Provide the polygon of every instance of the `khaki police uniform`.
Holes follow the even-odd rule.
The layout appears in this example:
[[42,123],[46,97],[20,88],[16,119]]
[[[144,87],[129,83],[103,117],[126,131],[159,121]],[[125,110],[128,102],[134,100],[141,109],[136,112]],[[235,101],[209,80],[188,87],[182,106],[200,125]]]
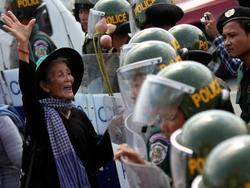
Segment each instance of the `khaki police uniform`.
[[49,36],[45,33],[39,30],[39,28],[37,24],[36,23],[33,27],[32,33],[31,33],[29,46],[30,50],[30,59],[34,62],[36,62],[39,58],[52,52],[57,48],[56,46]]
[[250,120],[250,70],[245,67],[242,63],[238,70],[238,75],[237,80],[239,88],[238,86],[238,88],[236,100],[236,103],[239,104],[242,111],[241,113],[241,117],[244,121],[249,122]]

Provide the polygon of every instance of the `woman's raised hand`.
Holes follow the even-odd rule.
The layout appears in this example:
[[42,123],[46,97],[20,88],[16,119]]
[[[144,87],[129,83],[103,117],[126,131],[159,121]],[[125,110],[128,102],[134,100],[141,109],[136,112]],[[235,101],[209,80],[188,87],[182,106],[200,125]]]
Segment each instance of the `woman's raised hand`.
[[17,18],[11,11],[9,11],[4,14],[1,15],[3,20],[5,24],[3,27],[8,31],[15,37],[19,44],[19,46],[28,45],[30,35],[31,35],[32,28],[35,23],[36,20],[34,19],[30,20],[28,24],[26,25],[22,24]]

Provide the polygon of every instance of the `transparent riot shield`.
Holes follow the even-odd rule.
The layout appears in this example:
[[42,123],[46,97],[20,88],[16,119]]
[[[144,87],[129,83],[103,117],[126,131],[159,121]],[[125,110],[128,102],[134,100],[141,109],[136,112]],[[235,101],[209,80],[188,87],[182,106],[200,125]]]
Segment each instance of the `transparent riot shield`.
[[[126,171],[130,188],[150,188],[154,187],[161,188],[166,188],[170,187],[169,180],[168,176],[161,169],[154,165],[150,163],[144,164],[138,164],[129,162],[126,158],[122,158],[122,161]],[[133,119],[133,113],[131,113],[126,117],[125,121],[126,139],[128,145],[139,153],[140,153],[142,157],[146,160],[147,160],[147,152],[146,143],[142,135],[142,130],[144,126],[143,124],[136,123],[132,121]]]
[[[105,113],[106,115],[108,131],[110,136],[111,141],[113,150],[115,152],[120,144],[124,143],[126,142],[126,138],[124,122],[124,117],[126,113],[122,99],[120,95],[116,95],[118,96],[104,96],[103,101]],[[127,175],[125,171],[124,166],[122,162],[117,160],[115,161],[118,175],[120,184],[124,187],[128,188],[129,187],[127,177]]]
[[104,99],[104,106],[106,117],[108,124],[108,131],[110,135],[111,141],[113,143],[118,145],[126,142],[126,138],[124,122],[124,105],[122,100],[120,97],[108,96],[104,96],[103,101]]
[[[96,54],[84,54],[83,56],[84,68],[84,74],[81,87],[81,93],[95,94],[108,93],[101,71],[100,71],[98,62],[96,56]],[[119,53],[103,53],[104,60],[105,66],[112,89],[113,93],[119,92],[118,82],[117,80],[116,71],[119,66]]]
[[132,188],[170,188],[170,181],[169,177],[165,174],[163,170],[162,170],[158,167],[152,164],[148,163],[143,165],[129,162],[126,159],[122,159],[125,169],[128,175],[129,187]]
[[125,120],[126,136],[127,143],[130,147],[134,149],[139,153],[140,153],[142,157],[146,160],[147,160],[147,150],[145,141],[143,138],[141,132],[142,134],[143,125],[138,123],[133,122],[133,113],[132,113],[128,115]]

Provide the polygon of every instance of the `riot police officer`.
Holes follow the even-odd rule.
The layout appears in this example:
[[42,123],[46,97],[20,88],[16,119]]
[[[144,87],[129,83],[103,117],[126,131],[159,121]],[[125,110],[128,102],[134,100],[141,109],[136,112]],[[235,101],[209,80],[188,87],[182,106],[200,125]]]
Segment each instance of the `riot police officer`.
[[159,27],[167,30],[175,25],[184,16],[184,12],[183,11],[179,6],[175,5],[175,1],[173,0],[157,0],[153,1],[143,0],[133,0],[131,4],[132,4],[132,13],[130,18],[130,22],[132,34],[133,33],[137,32],[136,31],[151,27]]
[[245,122],[239,117],[233,114],[226,111],[220,110],[206,110],[208,111],[201,112],[193,116],[185,122],[182,128],[174,132],[171,137],[171,167],[175,188],[190,187],[192,181],[197,175],[202,173],[203,167],[207,157],[213,148],[221,142],[225,140],[234,136],[243,135],[247,135],[248,131]]
[[[36,62],[40,57],[48,54],[56,49],[56,46],[49,36],[44,32],[42,32],[39,28],[38,24],[35,24],[32,31],[29,43],[30,59],[34,62]],[[24,0],[6,0],[5,2],[5,6],[6,10],[11,10],[17,17],[20,21],[21,23],[26,24],[33,18],[36,18],[36,14],[41,10],[43,9],[45,5],[42,0],[32,1],[28,3]],[[18,67],[18,62],[14,61],[12,61],[10,67],[10,68],[14,68]],[[15,44],[12,48],[16,48]],[[18,43],[17,46],[18,48]]]
[[241,136],[236,136],[228,139],[222,142],[214,148],[208,156],[203,171],[202,175],[197,177],[192,184],[192,188],[231,188],[235,187],[240,188],[245,188],[249,187],[250,178],[249,171],[250,167],[249,165],[250,143],[250,135],[239,135]]
[[[122,45],[127,43],[128,42],[130,38],[128,34],[130,33],[129,18],[129,8],[130,4],[125,0],[100,0],[94,5],[93,9],[90,9],[90,12],[89,17],[92,16],[91,12],[97,12],[102,13],[105,18],[106,23],[115,25],[116,27],[115,31],[109,35],[112,37],[112,48],[106,50],[109,50],[113,52],[119,52]],[[93,35],[96,33],[92,33],[88,32],[88,34],[85,40],[83,48],[83,53],[86,54],[91,53],[95,53],[93,45]],[[88,24],[95,28],[95,23],[91,23],[91,22]],[[94,30],[91,32],[95,32],[95,29],[92,29],[88,28],[90,30]],[[93,19],[89,19],[89,21],[91,20]]]
[[[220,109],[225,100],[228,100],[226,90],[222,89],[218,81],[210,70],[205,66],[197,62],[191,61],[182,61],[168,65],[156,75],[148,75],[140,90],[135,107],[133,119],[136,125],[160,125],[161,129],[165,134],[165,136],[169,139],[176,130],[182,127],[187,120],[194,115],[202,111],[210,109]],[[122,154],[128,157],[126,149],[122,148],[116,156],[118,159]]]
[[88,0],[75,0],[75,4],[74,15],[77,21],[80,22],[82,29],[85,33],[87,32],[88,22],[89,9],[93,8],[94,4]]

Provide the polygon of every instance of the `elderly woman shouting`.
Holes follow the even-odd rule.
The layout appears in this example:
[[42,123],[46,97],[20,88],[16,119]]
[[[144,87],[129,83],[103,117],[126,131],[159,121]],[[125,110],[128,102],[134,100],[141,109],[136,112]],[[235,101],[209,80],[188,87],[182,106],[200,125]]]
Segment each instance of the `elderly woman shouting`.
[[80,86],[84,71],[82,59],[78,52],[70,48],[60,48],[48,55],[42,57],[35,63],[29,61],[28,41],[35,19],[31,20],[27,25],[22,25],[11,11],[1,16],[5,23],[5,27],[17,40],[20,65],[19,66],[19,80],[23,98],[23,105],[26,113],[27,133],[25,140],[22,169],[24,173],[21,182],[21,187],[52,188],[62,187],[63,188],[79,188],[98,187],[97,180],[95,176],[96,171],[107,162],[113,158],[112,149],[108,132],[100,140],[90,121],[84,112],[76,108],[72,103],[75,94]]

